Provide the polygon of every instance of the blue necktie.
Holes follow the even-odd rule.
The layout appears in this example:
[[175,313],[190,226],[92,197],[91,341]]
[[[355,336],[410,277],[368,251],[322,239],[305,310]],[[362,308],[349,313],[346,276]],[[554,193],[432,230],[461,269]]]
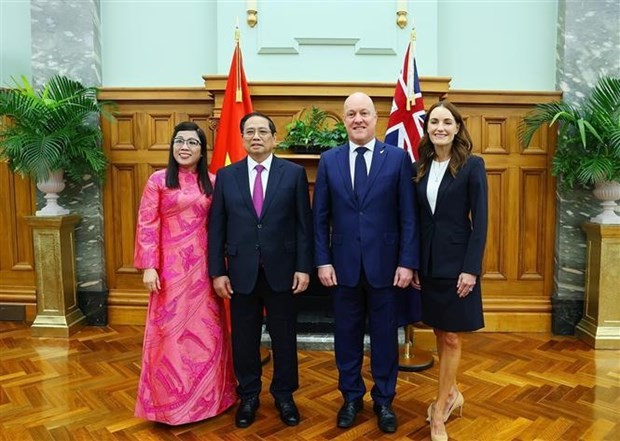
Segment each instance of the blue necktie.
[[370,149],[362,146],[355,149],[357,155],[355,161],[354,184],[354,190],[357,200],[360,201],[364,193],[365,188],[367,183],[368,173],[365,159],[364,158],[364,153]]

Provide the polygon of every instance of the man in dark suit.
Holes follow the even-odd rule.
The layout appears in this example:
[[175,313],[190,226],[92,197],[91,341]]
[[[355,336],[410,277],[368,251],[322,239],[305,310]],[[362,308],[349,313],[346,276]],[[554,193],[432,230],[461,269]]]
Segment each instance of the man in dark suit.
[[313,209],[315,236],[315,261],[321,283],[333,289],[335,348],[336,363],[339,371],[339,388],[345,401],[338,414],[337,427],[347,428],[352,426],[358,413],[362,408],[365,388],[361,374],[365,320],[368,315],[371,349],[371,367],[374,383],[371,393],[380,430],[389,433],[396,432],[397,420],[391,404],[394,397],[398,370],[397,298],[414,281],[418,284],[419,244],[412,162],[404,150],[384,144],[375,138],[377,116],[372,100],[367,95],[357,92],[348,97],[344,104],[344,121],[349,139],[348,143],[322,154],[319,164],[314,192]]
[[248,427],[253,423],[258,406],[261,383],[260,337],[264,308],[272,344],[274,371],[270,389],[283,422],[291,426],[298,425],[300,417],[292,395],[298,387],[298,368],[296,338],[296,313],[294,295],[307,290],[312,263],[312,224],[307,177],[304,168],[291,162],[275,157],[272,152],[276,144],[274,122],[268,117],[256,111],[242,118],[240,125],[244,147],[248,154],[247,158],[218,170],[209,221],[208,265],[215,291],[220,297],[230,299],[233,358],[234,369],[238,382],[237,391],[241,399],[235,418],[237,427]]

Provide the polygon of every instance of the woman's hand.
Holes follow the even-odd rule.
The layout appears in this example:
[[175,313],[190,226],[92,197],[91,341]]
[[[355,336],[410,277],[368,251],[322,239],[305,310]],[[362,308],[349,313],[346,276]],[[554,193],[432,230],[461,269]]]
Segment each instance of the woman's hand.
[[461,273],[458,278],[457,285],[457,293],[460,298],[464,298],[472,291],[476,283],[476,276],[472,274],[466,273]]
[[144,270],[143,277],[143,283],[146,288],[151,292],[158,293],[161,287],[159,277],[156,269],[150,268]]

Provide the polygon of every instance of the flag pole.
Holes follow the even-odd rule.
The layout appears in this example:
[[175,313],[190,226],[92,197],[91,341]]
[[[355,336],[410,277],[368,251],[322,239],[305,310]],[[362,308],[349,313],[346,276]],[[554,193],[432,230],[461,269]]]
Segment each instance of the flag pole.
[[[405,343],[399,349],[399,370],[403,371],[416,372],[430,368],[434,362],[432,352],[419,348],[415,345],[414,328],[414,324],[410,323],[404,326],[405,334]],[[406,109],[409,113],[416,100],[415,93],[415,55],[416,29],[414,24],[413,17],[411,17],[412,23],[412,28],[410,36],[409,49],[407,61],[406,94]]]
[[416,32],[415,26],[413,26],[410,36],[409,52],[408,56],[407,87],[406,108],[407,112],[411,110],[411,104],[415,102],[414,77],[414,56],[415,52]]
[[235,69],[236,69],[236,97],[235,102],[242,102],[242,96],[241,73],[241,54],[239,49],[240,47],[240,32],[238,22],[235,31],[235,52],[237,55],[237,61]]

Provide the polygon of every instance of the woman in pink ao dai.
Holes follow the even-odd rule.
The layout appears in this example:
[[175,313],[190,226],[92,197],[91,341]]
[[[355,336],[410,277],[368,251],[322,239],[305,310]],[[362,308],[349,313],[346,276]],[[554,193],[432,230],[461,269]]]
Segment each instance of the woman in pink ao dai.
[[207,226],[213,185],[206,167],[206,135],[194,122],[183,122],[176,126],[171,140],[169,161],[166,169],[157,171],[150,176],[144,190],[139,209],[135,245],[134,266],[144,270],[143,281],[150,294],[146,321],[141,370],[135,412],[137,417],[173,425],[195,422],[220,414],[236,402],[235,382],[227,324],[222,301],[214,292],[207,270]]

